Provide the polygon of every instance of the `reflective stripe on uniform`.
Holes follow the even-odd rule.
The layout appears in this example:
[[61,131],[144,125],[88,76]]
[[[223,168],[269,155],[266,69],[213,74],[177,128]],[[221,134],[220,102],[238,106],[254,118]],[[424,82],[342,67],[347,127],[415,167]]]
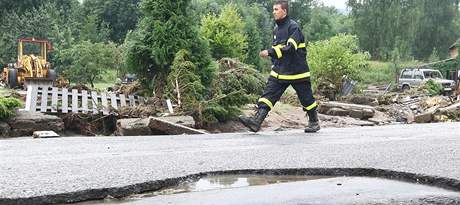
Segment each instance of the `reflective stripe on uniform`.
[[[296,44],[294,45],[297,45],[297,49],[300,48],[306,48],[306,43],[302,43],[298,44],[299,45]],[[280,48],[280,49],[285,47],[287,45],[280,44],[279,45],[273,46],[272,45],[273,48],[277,47]],[[288,42],[289,44],[289,41]]]
[[305,108],[307,111],[314,109],[316,106],[317,108],[318,103],[317,105],[317,102],[315,102]]
[[268,99],[264,98],[261,98],[257,101],[260,102],[261,102],[269,106],[271,110],[272,108],[273,110],[273,105]]
[[272,47],[274,48],[274,49],[278,58],[281,58],[282,56],[281,48],[285,47],[283,46],[285,45],[277,45]]
[[294,80],[301,79],[305,78],[310,77],[310,72],[300,73],[302,74],[288,75],[281,75],[275,72],[276,71],[271,71],[270,74],[273,78],[274,77],[278,79],[285,80]]
[[289,38],[287,42],[287,43],[291,43],[294,47],[296,51],[298,48],[298,46],[296,42],[293,38]]

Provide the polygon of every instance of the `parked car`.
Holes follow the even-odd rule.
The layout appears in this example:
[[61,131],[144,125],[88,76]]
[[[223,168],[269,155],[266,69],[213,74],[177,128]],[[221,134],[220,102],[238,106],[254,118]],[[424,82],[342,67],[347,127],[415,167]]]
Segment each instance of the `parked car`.
[[426,83],[430,79],[442,85],[444,92],[450,92],[454,90],[455,85],[455,81],[446,79],[444,79],[440,71],[432,69],[420,68],[406,68],[401,71],[399,79],[398,87],[402,90],[407,90],[414,87],[417,87]]
[[136,79],[137,81],[137,76],[134,74],[125,74],[124,78],[122,80],[122,84],[128,84],[134,82]]

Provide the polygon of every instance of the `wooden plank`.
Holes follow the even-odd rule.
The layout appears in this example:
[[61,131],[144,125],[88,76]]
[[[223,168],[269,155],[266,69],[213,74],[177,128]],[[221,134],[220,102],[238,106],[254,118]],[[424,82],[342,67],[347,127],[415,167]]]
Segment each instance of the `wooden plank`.
[[52,87],[52,95],[51,108],[51,112],[56,113],[58,110],[58,88],[56,87]]
[[125,107],[127,105],[126,102],[126,96],[123,94],[119,94],[120,99],[120,103],[121,107]]
[[141,96],[139,96],[138,99],[138,101],[140,105],[144,105],[145,103],[145,98]]
[[62,100],[62,106],[61,104],[62,108],[62,113],[68,113],[68,89],[66,88],[62,88],[62,94],[61,98]]
[[129,102],[130,106],[135,106],[135,99],[133,95],[129,95]]
[[93,114],[97,114],[99,113],[98,106],[98,96],[96,91],[91,91],[92,101],[92,110]]
[[101,92],[101,96],[102,106],[103,106],[102,111],[104,115],[108,115],[109,113],[108,103],[107,96],[107,95],[104,91],[102,94]]
[[115,93],[111,93],[110,95],[111,101],[111,107],[115,109],[118,109],[117,102],[117,97]]
[[42,88],[41,97],[41,101],[40,112],[44,112],[43,113],[47,111],[48,103],[48,87],[42,87],[41,90]]
[[82,90],[82,112],[84,113],[88,113],[88,94],[87,90]]
[[25,110],[27,111],[31,111],[35,112],[36,106],[37,88],[38,87],[29,85],[28,87],[27,85],[27,92],[26,101]]
[[74,113],[78,113],[78,90],[76,89],[72,89],[72,112]]

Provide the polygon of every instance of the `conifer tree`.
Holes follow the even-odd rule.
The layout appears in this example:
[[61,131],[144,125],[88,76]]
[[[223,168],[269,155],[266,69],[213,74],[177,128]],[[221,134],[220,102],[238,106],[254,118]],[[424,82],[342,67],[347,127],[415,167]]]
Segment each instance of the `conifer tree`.
[[204,40],[199,37],[196,22],[196,20],[189,18],[188,7],[190,0],[179,0],[175,1],[163,0],[142,0],[140,6],[143,16],[136,30],[127,36],[127,44],[129,48],[127,59],[129,68],[138,75],[143,85],[151,89],[155,89],[155,94],[161,97],[166,79],[175,55],[179,50],[183,49],[191,52],[190,61],[197,67],[196,72],[205,86],[210,84],[211,80],[210,75],[213,71],[209,69],[210,57],[208,48]]

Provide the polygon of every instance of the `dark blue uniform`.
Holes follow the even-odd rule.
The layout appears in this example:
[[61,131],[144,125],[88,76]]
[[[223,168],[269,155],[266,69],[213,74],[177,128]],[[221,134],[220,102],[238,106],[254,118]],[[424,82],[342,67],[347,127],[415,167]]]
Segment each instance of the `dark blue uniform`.
[[317,105],[312,93],[310,78],[310,73],[306,58],[307,53],[305,40],[300,28],[296,22],[292,20],[288,16],[283,19],[278,21],[273,33],[272,49],[267,50],[272,60],[273,66],[264,93],[258,101],[259,108],[263,108],[271,110],[275,104],[280,98],[284,92],[290,85],[294,88],[305,111],[316,111]]

